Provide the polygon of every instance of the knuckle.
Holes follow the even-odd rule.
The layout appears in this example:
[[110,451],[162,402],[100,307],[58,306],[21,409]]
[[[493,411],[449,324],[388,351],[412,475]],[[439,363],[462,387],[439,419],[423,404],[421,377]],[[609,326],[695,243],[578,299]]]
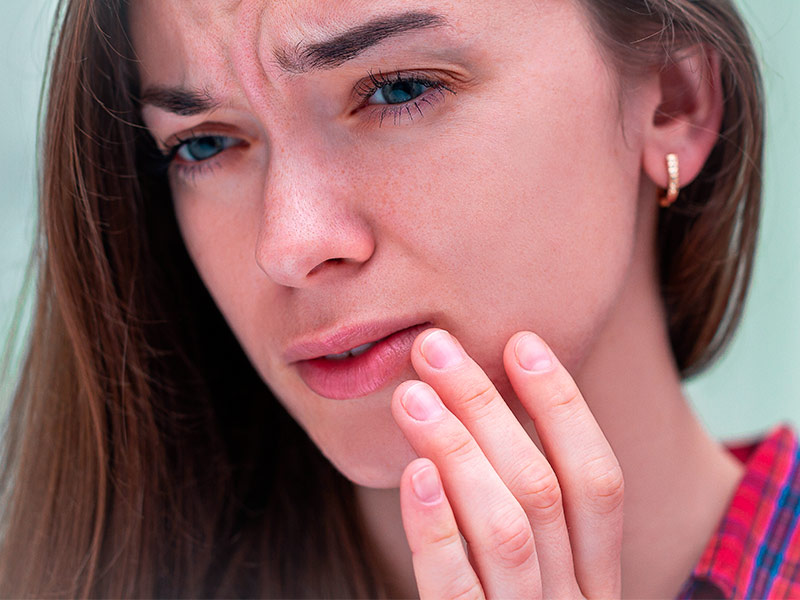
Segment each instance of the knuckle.
[[475,415],[479,416],[489,410],[497,397],[497,393],[491,383],[486,383],[481,387],[471,386],[458,395],[455,404]]
[[569,385],[559,385],[553,390],[548,399],[547,406],[549,412],[552,418],[559,421],[571,421],[579,410],[582,399],[582,396],[575,384]]
[[482,599],[485,597],[480,583],[473,577],[461,576],[448,583],[442,591],[444,598],[455,600],[469,600]]
[[[471,569],[460,568],[448,574],[444,580],[435,585],[436,591],[436,596],[450,599],[473,600],[485,597],[481,586]],[[428,540],[426,549],[422,552],[415,552],[413,558],[416,570],[418,566],[418,561],[423,561],[430,558],[432,553],[444,558],[447,564],[458,565],[464,558],[464,547],[459,534],[448,533],[437,537],[433,537]]]
[[624,479],[622,470],[618,462],[612,457],[604,456],[588,462],[585,468],[586,478],[586,494],[595,507],[596,511],[602,513],[611,512],[622,505],[624,494]]
[[445,554],[453,553],[455,557],[463,548],[461,539],[456,528],[447,522],[438,527],[434,526],[427,530],[425,542],[426,546],[435,552]]
[[463,463],[467,462],[472,459],[475,447],[475,441],[467,434],[460,432],[451,436],[443,442],[441,453],[444,460],[448,462]]
[[521,485],[518,497],[527,511],[535,511],[533,515],[538,523],[547,524],[554,523],[563,515],[562,492],[556,476],[551,467],[542,468],[536,464],[525,468],[529,473],[527,482]]
[[531,526],[524,512],[517,507],[512,509],[497,513],[489,520],[489,531],[487,539],[488,547],[493,554],[499,559],[503,567],[513,569],[523,566],[535,555],[535,548]]

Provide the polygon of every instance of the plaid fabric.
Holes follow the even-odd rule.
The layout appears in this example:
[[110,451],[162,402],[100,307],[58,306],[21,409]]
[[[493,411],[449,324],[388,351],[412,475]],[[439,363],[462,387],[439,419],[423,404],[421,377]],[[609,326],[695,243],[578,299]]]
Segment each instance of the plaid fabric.
[[712,537],[695,569],[682,588],[678,599],[703,598],[717,598],[732,599],[800,598],[800,455],[797,435],[788,423],[781,423],[770,430],[762,440],[743,446],[727,448],[746,465],[746,472],[716,532]]

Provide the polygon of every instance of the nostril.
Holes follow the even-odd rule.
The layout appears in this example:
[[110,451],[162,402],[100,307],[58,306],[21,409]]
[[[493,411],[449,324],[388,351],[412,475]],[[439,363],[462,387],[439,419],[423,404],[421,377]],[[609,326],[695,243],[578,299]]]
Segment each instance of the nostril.
[[326,260],[319,264],[311,270],[308,274],[309,276],[314,274],[326,267],[341,263],[345,260],[342,258],[332,258]]

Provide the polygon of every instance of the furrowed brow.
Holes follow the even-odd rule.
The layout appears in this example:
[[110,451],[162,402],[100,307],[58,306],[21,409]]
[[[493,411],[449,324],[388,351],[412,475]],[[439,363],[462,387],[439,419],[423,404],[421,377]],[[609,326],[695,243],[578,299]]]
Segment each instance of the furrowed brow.
[[218,107],[220,103],[212,98],[208,91],[188,89],[179,87],[171,88],[160,86],[154,86],[146,89],[141,96],[140,101],[142,105],[148,104],[182,116],[191,116],[210,111]]
[[430,12],[411,11],[394,15],[377,17],[365,23],[355,26],[328,40],[312,43],[300,42],[291,52],[281,49],[273,51],[277,64],[285,71],[296,74],[304,73],[314,70],[326,70],[335,68],[354,58],[367,49],[387,39],[410,31],[444,26],[449,24],[443,15]]
[[[312,43],[301,42],[289,52],[280,49],[273,52],[279,66],[285,71],[296,74],[305,73],[316,70],[327,70],[335,68],[354,58],[364,51],[390,38],[411,31],[445,26],[449,23],[443,15],[431,12],[411,11],[394,15],[377,17],[365,23],[357,25],[330,39]],[[213,110],[221,104],[206,91],[179,87],[152,86],[144,90],[140,99],[142,105],[148,104],[182,116],[192,116]]]

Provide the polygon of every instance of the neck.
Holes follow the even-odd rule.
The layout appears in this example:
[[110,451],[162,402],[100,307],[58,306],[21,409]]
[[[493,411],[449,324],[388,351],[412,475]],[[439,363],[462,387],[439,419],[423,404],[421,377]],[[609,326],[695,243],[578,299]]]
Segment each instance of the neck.
[[[625,478],[625,513],[622,554],[623,597],[638,598],[676,597],[715,530],[743,474],[743,466],[706,432],[684,396],[679,374],[671,353],[663,307],[658,294],[657,280],[647,251],[637,251],[628,281],[615,308],[586,358],[573,375],[621,465]],[[374,542],[384,561],[393,594],[406,598],[417,595],[411,559],[401,522],[398,490],[357,487],[357,495]],[[535,443],[541,447],[530,419],[523,423]]]
[[743,474],[743,466],[705,430],[683,393],[680,376],[671,351],[666,324],[667,318],[658,294],[657,279],[647,260],[638,260],[633,266],[629,284],[597,343],[575,378],[620,462],[625,478],[625,514],[622,555],[623,596],[635,598],[675,597],[697,562],[720,521]]

